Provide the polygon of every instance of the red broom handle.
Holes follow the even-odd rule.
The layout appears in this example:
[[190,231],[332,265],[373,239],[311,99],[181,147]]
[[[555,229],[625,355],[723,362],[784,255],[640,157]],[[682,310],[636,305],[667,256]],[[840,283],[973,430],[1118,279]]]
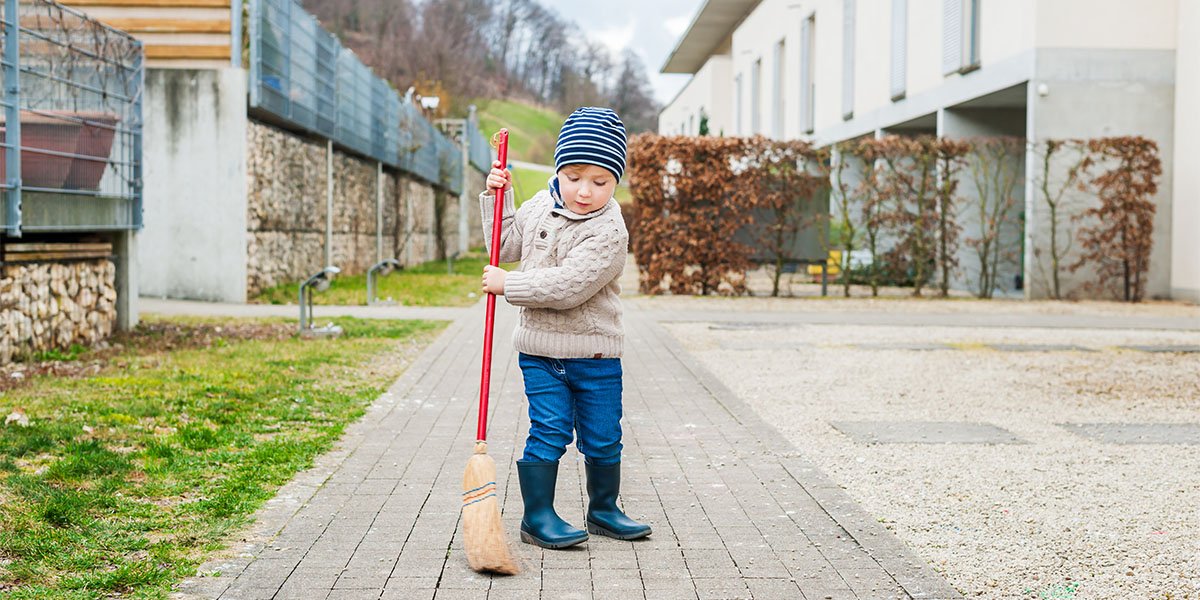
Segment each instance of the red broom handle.
[[[487,418],[495,311],[496,295],[488,292],[486,303],[486,315],[483,352],[483,358],[477,431],[477,441],[486,441]],[[498,266],[501,246],[501,230],[505,192],[503,187],[494,189],[494,211],[489,262],[491,266]],[[508,129],[501,129],[497,135],[498,159],[502,169],[506,169],[508,145]]]

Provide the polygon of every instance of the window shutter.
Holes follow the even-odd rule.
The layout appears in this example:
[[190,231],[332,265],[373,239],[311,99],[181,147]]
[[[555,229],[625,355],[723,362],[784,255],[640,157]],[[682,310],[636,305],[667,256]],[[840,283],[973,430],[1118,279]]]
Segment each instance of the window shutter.
[[761,109],[762,99],[761,95],[762,81],[762,62],[761,58],[755,61],[752,67],[751,76],[751,96],[750,100],[751,122],[751,135],[762,134],[761,119]]
[[979,66],[980,60],[980,0],[968,0],[969,4],[967,8],[969,14],[965,16],[965,46],[963,67],[975,67]]
[[947,75],[958,72],[963,68],[963,0],[943,0],[943,30],[942,59],[943,73]]
[[776,44],[775,49],[773,77],[772,129],[773,135],[776,139],[784,139],[785,73],[785,64],[786,48],[784,40]]
[[856,0],[843,0],[844,7],[843,22],[843,76],[842,99],[842,117],[847,120],[853,117],[854,107],[855,50],[856,12]]
[[898,100],[906,96],[907,40],[907,0],[892,0],[891,49],[891,79],[890,92],[892,100]]
[[734,135],[741,135],[742,131],[742,121],[743,103],[742,74],[739,73],[735,78],[735,88],[736,86],[734,113],[733,117]]
[[800,120],[804,132],[810,133],[814,130],[813,91],[813,75],[812,71],[813,57],[813,36],[814,22],[812,18],[806,18],[802,23],[800,44],[801,48],[801,69],[800,73],[801,85],[801,100],[800,104],[801,110]]

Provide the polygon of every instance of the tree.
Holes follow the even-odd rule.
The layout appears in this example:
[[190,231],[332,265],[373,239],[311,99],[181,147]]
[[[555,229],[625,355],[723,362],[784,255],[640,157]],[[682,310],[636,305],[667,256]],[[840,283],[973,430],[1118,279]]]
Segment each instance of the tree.
[[880,139],[861,139],[852,149],[854,156],[858,159],[859,171],[858,197],[860,204],[860,222],[866,249],[870,256],[870,264],[868,268],[868,281],[874,298],[878,296],[881,279],[881,244],[884,230],[887,223],[887,215],[883,177],[884,168],[881,158]]
[[838,143],[832,149],[830,170],[831,196],[838,213],[839,244],[841,253],[840,269],[842,276],[844,297],[850,297],[851,275],[851,256],[855,249],[859,234],[852,212],[854,201],[863,202],[865,198],[853,196],[850,185],[846,180],[846,172],[855,157],[853,147],[845,143]]
[[1162,171],[1156,142],[1140,136],[1091,139],[1086,145],[1095,160],[1090,165],[1112,165],[1109,169],[1093,177],[1090,182],[1101,204],[1084,212],[1083,218],[1092,218],[1092,224],[1080,230],[1079,237],[1085,253],[1072,267],[1073,272],[1086,264],[1095,264],[1099,279],[1093,287],[1109,290],[1126,302],[1140,302],[1145,294],[1145,274],[1148,270],[1153,241],[1153,221],[1156,209],[1152,199],[1157,190],[1157,180]]
[[940,293],[941,297],[948,297],[952,269],[957,266],[958,237],[961,231],[957,218],[957,209],[959,201],[956,195],[959,173],[965,164],[964,157],[971,149],[971,143],[944,138],[938,138],[932,149],[936,154],[938,179],[937,190],[937,264],[941,270]]
[[611,106],[621,114],[630,133],[656,128],[658,106],[653,99],[646,70],[636,55],[628,51],[617,60],[604,45],[570,33],[580,29],[535,0],[422,0],[304,0],[306,7],[367,65],[401,91],[419,83],[446,90],[441,103],[449,114],[465,115],[467,102],[480,98],[512,97],[548,105],[563,113],[584,105]]
[[812,204],[818,200],[818,193],[829,183],[828,150],[814,150],[808,143],[800,141],[778,141],[757,136],[748,142],[747,165],[754,175],[743,178],[751,188],[748,200],[756,212],[767,216],[764,222],[758,225],[758,242],[772,260],[773,272],[772,296],[778,296],[784,264],[795,258],[793,253],[800,231],[811,224],[808,215],[818,212],[811,210]]
[[885,196],[893,201],[885,212],[885,223],[896,231],[900,239],[897,250],[908,259],[915,295],[919,297],[931,274],[930,268],[935,264],[939,219],[937,212],[938,188],[936,178],[938,163],[936,140],[931,136],[908,137],[888,136],[878,141],[880,156],[887,167],[884,183]]
[[1017,203],[1016,190],[1020,177],[1021,159],[1025,144],[1023,138],[1009,137],[973,139],[968,162],[976,193],[973,199],[975,212],[978,223],[978,236],[965,240],[975,253],[978,262],[979,278],[976,284],[975,294],[981,298],[991,298],[998,286],[998,274],[1001,262],[1005,257],[1002,246],[1005,233],[1012,228],[1012,213]]
[[[1079,140],[1046,140],[1041,155],[1041,165],[1036,180],[1040,198],[1047,208],[1048,214],[1049,241],[1048,248],[1044,249],[1038,244],[1033,247],[1038,272],[1048,279],[1050,295],[1053,299],[1064,299],[1064,293],[1061,281],[1061,274],[1071,255],[1075,238],[1072,225],[1075,219],[1067,218],[1071,208],[1068,204],[1070,199],[1066,192],[1082,189],[1080,178],[1089,161],[1086,143]],[[1065,161],[1066,168],[1061,179],[1052,177],[1060,161]],[[1044,250],[1048,252],[1050,261],[1049,275],[1044,274],[1046,269],[1041,260]]]
[[656,130],[658,108],[654,100],[644,66],[637,54],[628,48],[622,55],[620,68],[610,105],[621,117],[630,133]]

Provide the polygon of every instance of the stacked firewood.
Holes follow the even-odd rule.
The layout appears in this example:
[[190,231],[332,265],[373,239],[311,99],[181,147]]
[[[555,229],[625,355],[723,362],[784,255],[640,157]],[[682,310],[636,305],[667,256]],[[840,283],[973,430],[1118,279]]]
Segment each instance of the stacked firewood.
[[115,265],[108,259],[97,259],[71,262],[4,264],[0,281],[0,363],[7,363],[15,357],[55,349],[67,349],[73,344],[92,345],[113,333],[116,319]]

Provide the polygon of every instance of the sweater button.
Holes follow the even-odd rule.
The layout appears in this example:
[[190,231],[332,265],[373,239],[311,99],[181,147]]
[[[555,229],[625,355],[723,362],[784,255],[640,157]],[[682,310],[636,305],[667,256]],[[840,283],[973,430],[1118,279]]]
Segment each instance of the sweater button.
[[547,231],[543,230],[541,232],[540,230],[539,236],[540,238],[545,239],[547,236]]

